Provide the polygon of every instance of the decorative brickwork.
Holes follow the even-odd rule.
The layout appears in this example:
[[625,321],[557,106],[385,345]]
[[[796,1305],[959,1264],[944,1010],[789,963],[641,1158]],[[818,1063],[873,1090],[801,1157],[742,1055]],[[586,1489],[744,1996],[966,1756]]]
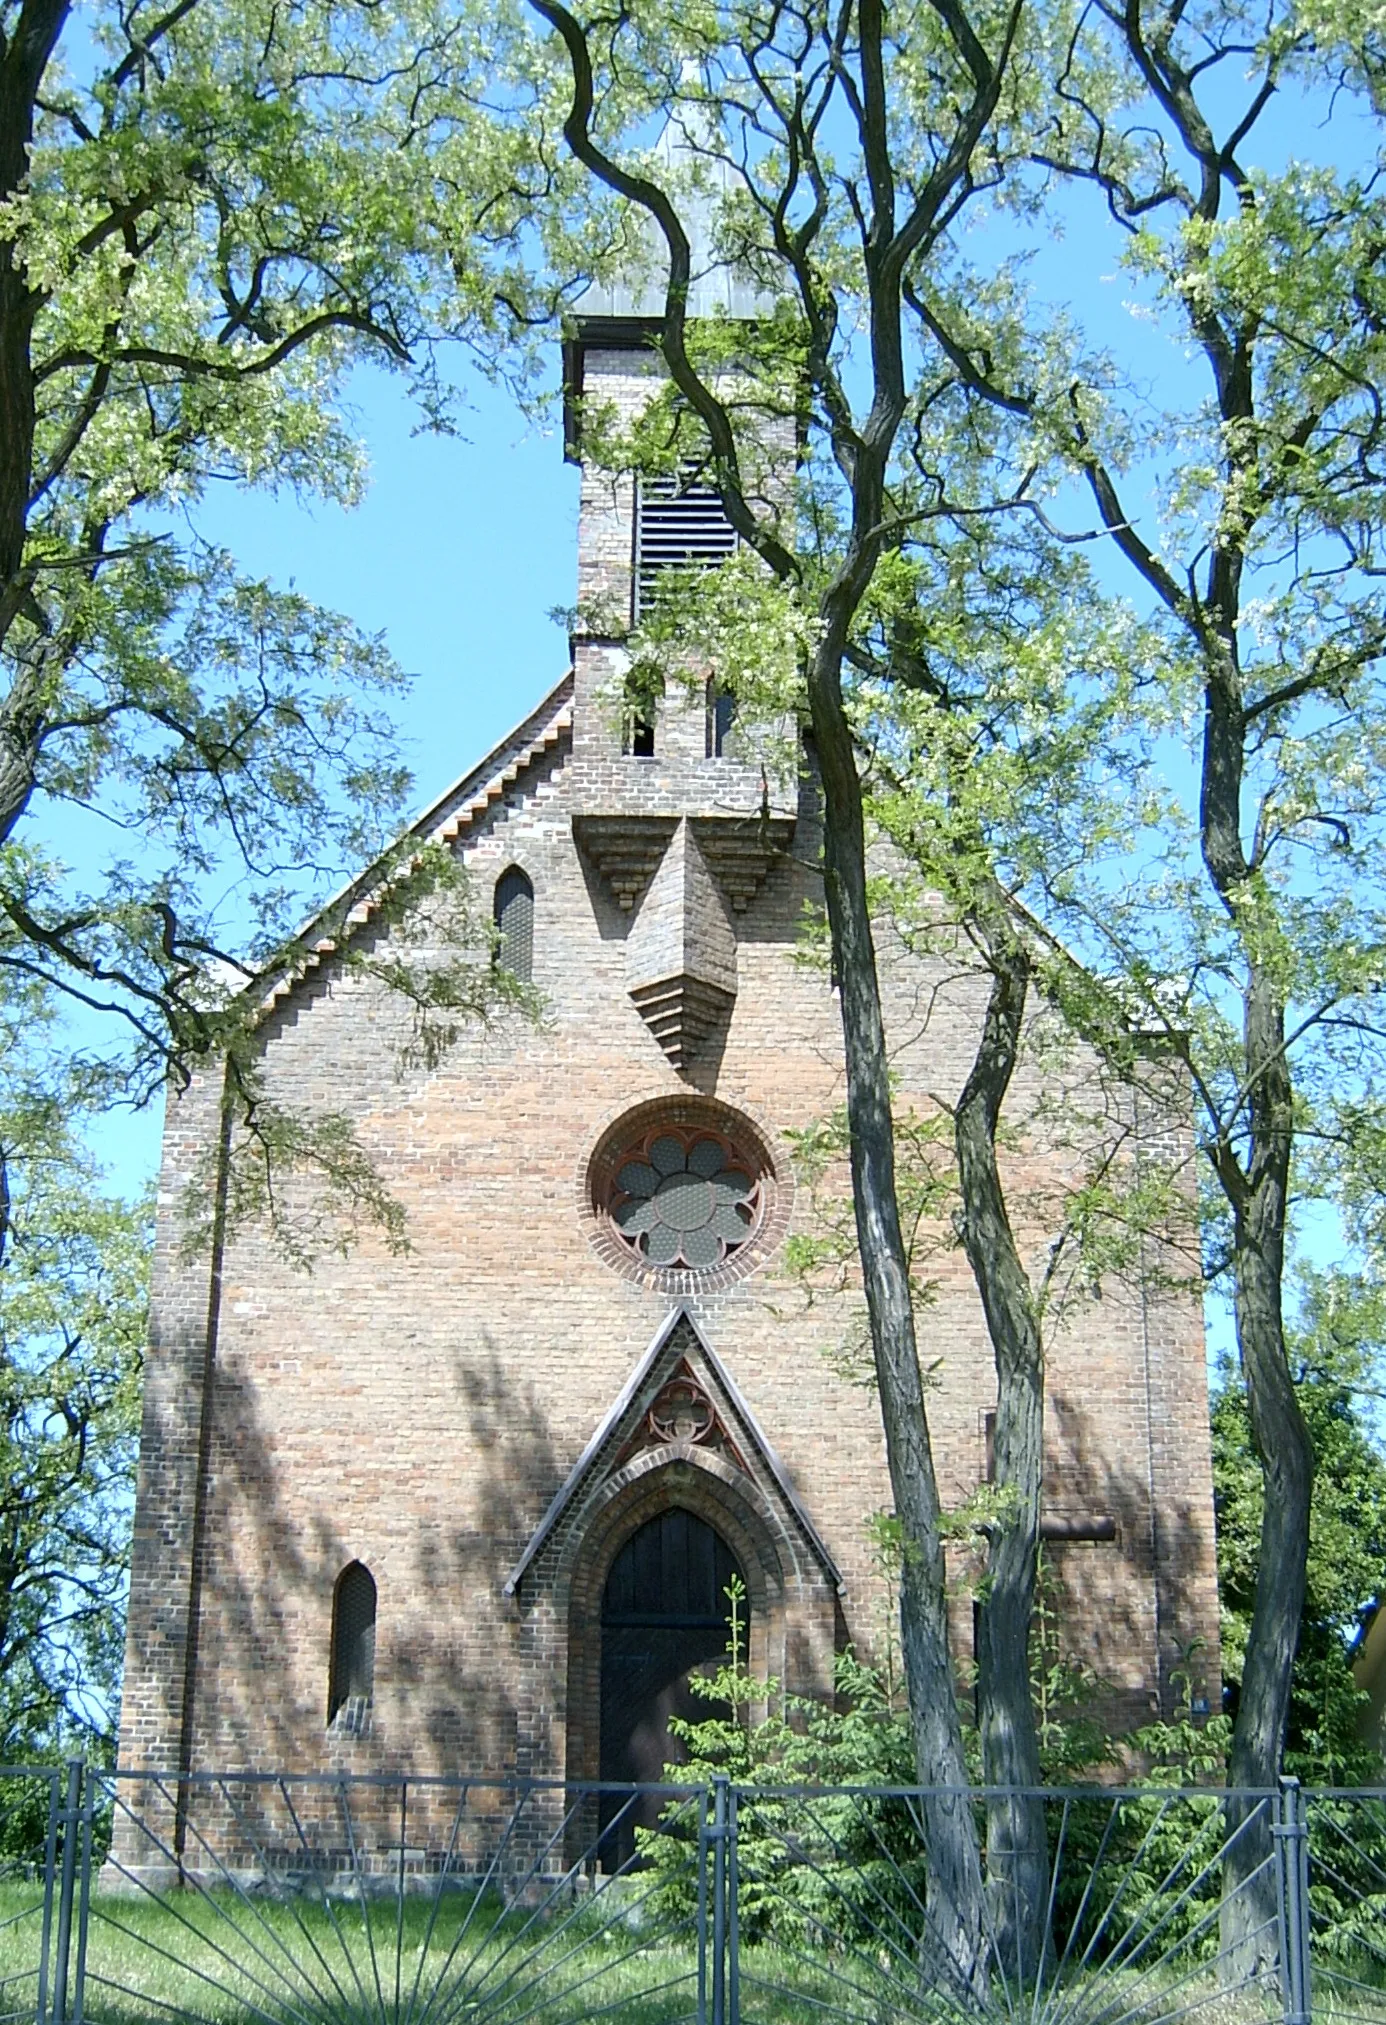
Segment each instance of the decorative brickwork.
[[635,1435],[628,1441],[618,1456],[618,1467],[643,1451],[687,1444],[703,1447],[725,1456],[737,1468],[745,1473],[747,1466],[730,1435],[719,1411],[685,1360],[657,1394]]
[[[788,1227],[792,1195],[788,1157],[782,1157],[783,1183],[762,1137],[748,1118],[709,1098],[645,1104],[622,1116],[599,1140],[581,1184],[580,1211],[598,1255],[628,1277],[678,1297],[732,1285],[772,1254]],[[686,1186],[695,1200],[667,1206]],[[689,1167],[707,1169],[684,1182]]]

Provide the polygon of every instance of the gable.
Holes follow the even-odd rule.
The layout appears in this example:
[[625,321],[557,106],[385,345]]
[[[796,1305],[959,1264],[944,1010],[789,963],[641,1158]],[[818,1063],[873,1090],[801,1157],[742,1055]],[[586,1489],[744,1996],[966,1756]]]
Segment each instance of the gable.
[[836,1590],[843,1587],[841,1574],[775,1450],[689,1309],[681,1304],[672,1309],[580,1455],[502,1586],[503,1595],[516,1596],[529,1570],[561,1529],[567,1530],[633,1477],[668,1460],[712,1464],[769,1513]]

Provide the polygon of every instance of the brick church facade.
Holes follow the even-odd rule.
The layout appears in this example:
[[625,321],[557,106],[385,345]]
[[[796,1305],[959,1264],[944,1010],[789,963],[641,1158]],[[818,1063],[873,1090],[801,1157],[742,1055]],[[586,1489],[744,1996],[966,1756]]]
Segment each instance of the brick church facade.
[[[403,1004],[329,936],[266,995],[260,1025],[266,1093],[298,1109],[346,1111],[407,1220],[409,1251],[394,1257],[375,1233],[296,1272],[252,1225],[188,1249],[179,1220],[187,1186],[221,1158],[225,1093],[210,1065],[168,1102],[120,1747],[124,1767],[385,1770],[594,1778],[658,1775],[669,1710],[687,1704],[687,1669],[721,1650],[728,1571],[744,1580],[752,1667],[796,1690],[828,1691],[835,1650],[879,1651],[889,1609],[870,1530],[890,1496],[876,1397],[844,1368],[843,1344],[862,1332],[860,1295],[850,1282],[806,1292],[785,1261],[789,1237],[818,1233],[834,1177],[809,1187],[792,1140],[843,1102],[841,1030],[831,978],[803,955],[803,918],[820,905],[818,803],[809,753],[793,777],[772,775],[717,702],[671,681],[652,720],[621,719],[619,640],[577,637],[573,668],[500,746],[442,796],[417,829],[456,852],[500,928],[500,960],[531,976],[543,1009],[467,1028],[435,1064],[411,1058]],[[1179,1657],[1198,1643],[1196,1692],[1217,1695],[1217,1614],[1203,1329],[1174,1234],[1170,1258],[1065,1305],[1048,1343],[1045,1534],[1070,1643],[1097,1670],[1122,1721],[1169,1706]],[[979,1300],[961,1250],[939,1244],[919,1334],[944,1504],[960,1507],[985,1479],[995,1371]],[[925,1111],[956,1096],[970,1064],[986,988],[953,952],[914,957],[882,935],[882,975],[900,1107]],[[1013,1191],[1031,1261],[1053,1237],[1046,1208],[1082,1151],[1054,1120],[1087,1115],[1095,1067],[1040,1008],[1050,1044],[1030,1050],[1010,1101]],[[582,471],[579,596],[630,607],[633,577],[683,509],[608,472]],[[658,363],[629,300],[579,321],[569,371],[628,413],[647,397]],[[1143,1115],[1131,1097],[1118,1123],[1133,1158],[1192,1166],[1191,1131],[1179,1108]],[[343,932],[381,955],[410,930],[376,915],[367,882]],[[966,1543],[950,1550],[959,1663],[971,1655]]]

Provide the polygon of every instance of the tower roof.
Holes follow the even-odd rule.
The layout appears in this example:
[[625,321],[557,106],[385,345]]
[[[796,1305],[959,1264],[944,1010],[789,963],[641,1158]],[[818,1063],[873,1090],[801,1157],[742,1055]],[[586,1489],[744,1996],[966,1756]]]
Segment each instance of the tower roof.
[[[772,300],[745,271],[719,256],[716,244],[720,210],[739,187],[740,177],[717,139],[704,109],[695,104],[677,104],[655,146],[656,174],[674,201],[691,246],[691,272],[686,314],[697,319],[719,315],[749,320],[771,313]],[[572,306],[576,319],[652,320],[663,317],[669,265],[663,238],[647,214],[637,211],[630,221],[632,256],[628,272],[609,282],[593,282]],[[685,66],[686,81],[697,81],[697,66]]]

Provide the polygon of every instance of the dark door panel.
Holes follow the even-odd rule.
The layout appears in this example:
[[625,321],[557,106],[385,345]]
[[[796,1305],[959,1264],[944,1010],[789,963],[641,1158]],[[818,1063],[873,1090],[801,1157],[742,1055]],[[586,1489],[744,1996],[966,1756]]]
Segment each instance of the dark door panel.
[[[667,1764],[685,1761],[683,1744],[668,1731],[670,1717],[698,1720],[726,1712],[725,1707],[693,1693],[688,1680],[694,1670],[711,1671],[725,1658],[729,1631],[728,1583],[741,1573],[730,1550],[714,1529],[685,1510],[674,1508],[646,1524],[626,1544],[611,1568],[604,1594],[602,1629],[600,1764],[603,1781],[658,1782]],[[636,1825],[654,1826],[659,1815],[659,1796],[645,1795],[628,1804],[621,1795],[604,1795],[601,1810],[603,1868],[614,1871],[634,1856]]]

